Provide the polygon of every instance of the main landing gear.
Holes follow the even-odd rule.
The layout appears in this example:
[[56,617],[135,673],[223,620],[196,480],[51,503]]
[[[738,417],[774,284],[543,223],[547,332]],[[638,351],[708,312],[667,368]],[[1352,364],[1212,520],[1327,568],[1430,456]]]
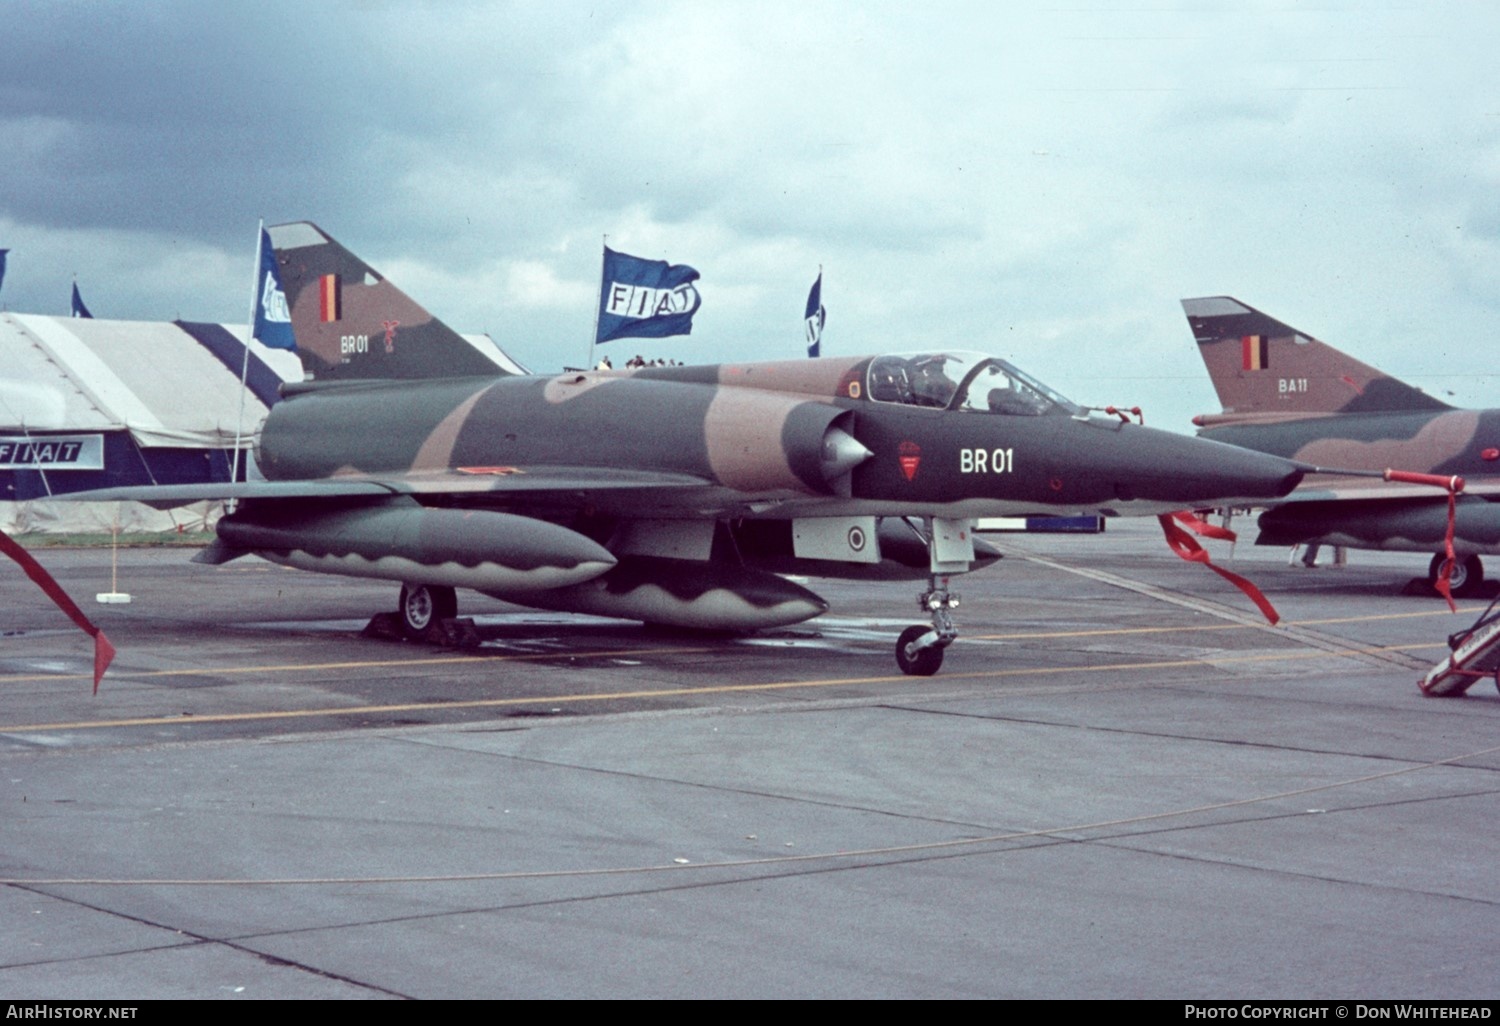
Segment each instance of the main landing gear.
[[459,648],[476,648],[481,642],[472,619],[458,618],[456,592],[451,586],[406,583],[402,586],[397,609],[392,612],[382,612],[374,615],[364,629],[363,635],[390,640],[402,640]]
[[932,676],[941,667],[946,647],[957,638],[957,630],[950,611],[959,605],[959,597],[948,590],[949,580],[946,575],[940,579],[935,575],[930,581],[928,590],[917,597],[920,610],[931,613],[932,626],[914,625],[905,629],[898,638],[895,652],[898,665],[905,675]]
[[[1449,581],[1450,589],[1453,595],[1466,596],[1479,594],[1484,575],[1482,562],[1476,554],[1455,561]],[[1428,583],[1435,587],[1441,578],[1447,559],[1445,555],[1440,553],[1432,558],[1428,572]]]
[[401,588],[398,611],[403,631],[408,638],[415,640],[425,639],[433,626],[456,616],[457,604],[455,588],[446,586],[407,584]]

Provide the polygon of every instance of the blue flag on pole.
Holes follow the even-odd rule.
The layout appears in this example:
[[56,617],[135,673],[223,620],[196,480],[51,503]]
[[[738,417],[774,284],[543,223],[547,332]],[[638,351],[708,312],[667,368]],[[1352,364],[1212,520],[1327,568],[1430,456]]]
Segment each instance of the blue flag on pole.
[[605,247],[596,344],[627,337],[658,338],[691,333],[692,318],[701,305],[701,297],[693,283],[700,275],[692,267],[642,259],[614,251]]
[[8,249],[0,249],[0,286],[3,286],[3,282],[6,265],[6,256],[10,250]]
[[75,280],[72,286],[71,301],[71,316],[75,318],[87,318],[92,319],[93,316],[81,299],[81,295]]
[[290,350],[296,349],[290,315],[272,246],[267,232],[262,227],[260,243],[260,259],[254,321],[251,336],[268,347]]
[[826,321],[826,310],[821,301],[821,281],[822,275],[821,270],[810,291],[805,308],[804,317],[805,330],[808,347],[808,357],[813,358],[819,357],[822,331]]

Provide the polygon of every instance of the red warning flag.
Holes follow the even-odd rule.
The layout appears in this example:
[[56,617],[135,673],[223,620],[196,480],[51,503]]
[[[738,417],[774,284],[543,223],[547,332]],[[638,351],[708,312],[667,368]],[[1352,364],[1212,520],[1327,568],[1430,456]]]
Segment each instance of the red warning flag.
[[95,642],[93,690],[96,695],[102,677],[115,655],[115,649],[101,630],[90,621],[56,581],[29,553],[5,533],[0,530],[0,551],[11,557],[60,609],[70,617],[76,625],[93,637]]

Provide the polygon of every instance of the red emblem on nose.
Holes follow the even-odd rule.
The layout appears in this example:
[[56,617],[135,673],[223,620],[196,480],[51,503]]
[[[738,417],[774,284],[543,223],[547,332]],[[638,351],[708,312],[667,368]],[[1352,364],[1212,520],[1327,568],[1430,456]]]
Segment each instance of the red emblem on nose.
[[917,444],[909,441],[903,441],[898,446],[898,458],[903,474],[908,481],[913,480],[919,468],[921,456],[921,449]]

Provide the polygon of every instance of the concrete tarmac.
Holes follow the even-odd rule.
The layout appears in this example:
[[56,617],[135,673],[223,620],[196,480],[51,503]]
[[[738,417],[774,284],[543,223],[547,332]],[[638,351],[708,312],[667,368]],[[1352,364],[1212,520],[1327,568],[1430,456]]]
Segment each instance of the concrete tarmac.
[[1104,536],[999,536],[1008,558],[957,583],[961,636],[935,679],[901,677],[891,651],[921,585],[811,581],[833,612],[811,623],[748,637],[703,636],[526,610],[461,592],[485,642],[471,652],[360,638],[366,619],[395,605],[396,585],[306,574],[251,560],[199,568],[184,550],[122,550],[117,586],[130,605],[95,605],[110,585],[108,550],[38,550],[37,554],[120,650],[97,696],[90,695],[91,644],[17,570],[0,576],[0,993],[12,999],[658,997],[948,997],[1494,999],[1500,992],[1500,890],[1493,825],[1500,817],[1500,693],[1482,681],[1463,699],[1425,699],[1415,682],[1486,603],[1400,596],[1424,557],[1355,552],[1344,570],[1288,568],[1285,551],[1209,543],[1216,560],[1256,580],[1285,618],[1273,629],[1221,578],[1171,555],[1153,521],[1114,521]]

